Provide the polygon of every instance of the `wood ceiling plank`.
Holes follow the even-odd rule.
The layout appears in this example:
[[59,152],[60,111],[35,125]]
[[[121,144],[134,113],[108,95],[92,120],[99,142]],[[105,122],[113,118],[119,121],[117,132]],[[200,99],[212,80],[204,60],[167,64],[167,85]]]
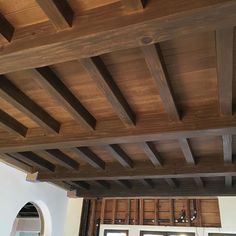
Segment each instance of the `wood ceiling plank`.
[[0,126],[1,126],[9,132],[15,135],[22,137],[26,137],[28,129],[28,128],[6,113],[2,110],[0,108]]
[[173,178],[165,178],[165,180],[170,187],[173,188],[177,188],[178,186],[176,182]]
[[0,74],[0,96],[4,99],[9,103],[19,110],[24,113],[42,127],[43,127],[47,130],[54,133],[59,133],[60,127],[60,123],[57,121],[51,116],[32,100],[28,97],[9,80],[4,76]]
[[0,35],[8,42],[10,42],[11,41],[15,30],[13,26],[12,26],[10,22],[8,22],[6,18],[0,13]]
[[127,189],[131,189],[133,187],[130,181],[129,180],[125,180],[121,179],[123,180],[116,180],[116,183],[123,187]]
[[153,188],[155,187],[154,182],[150,179],[143,179],[141,180],[140,180],[146,187]]
[[139,11],[144,9],[144,1],[142,0],[122,0],[122,3],[125,9],[125,11],[130,12],[134,12]]
[[233,55],[234,31],[234,27],[230,27],[228,28],[227,28],[216,30],[216,39],[217,61],[218,82],[218,86],[219,100],[221,114],[226,115],[232,115],[232,96],[233,66]]
[[160,166],[162,165],[162,161],[159,154],[158,155],[158,151],[157,151],[154,143],[152,142],[144,142],[142,145],[145,152],[148,157],[154,166]]
[[[106,6],[97,9],[90,15],[89,20],[90,21],[78,18],[78,23],[71,30],[69,35],[62,32],[54,34],[45,32],[41,37],[36,36],[32,38],[32,34],[15,41],[14,44],[2,49],[0,57],[0,74],[4,74],[8,72],[21,70],[29,68],[37,68],[42,66],[56,64],[65,61],[70,61],[80,58],[91,57],[117,50],[139,47],[140,43],[139,39],[143,38],[144,32],[148,32],[149,40],[143,40],[154,43],[189,34],[213,30],[222,26],[234,26],[236,19],[236,1],[214,1],[212,2],[201,0],[194,4],[192,1],[185,0],[180,4],[175,4],[174,8],[171,4],[164,4],[160,5],[158,1],[150,1],[149,6],[140,14],[124,15],[122,11],[117,12],[117,4],[111,4],[108,9]],[[33,31],[41,32],[45,24],[35,27]]]
[[39,5],[44,12],[48,17],[58,31],[64,30],[72,27],[73,17],[74,14],[73,11],[67,1],[68,0],[49,0],[51,1],[45,0],[36,0]]
[[97,180],[96,183],[101,186],[107,189],[110,189],[111,186],[110,183],[104,180]]
[[39,180],[45,181],[56,180],[95,180],[119,180],[123,179],[127,180],[132,179],[170,179],[204,177],[213,177],[232,176],[236,175],[236,164],[221,165],[223,164],[215,161],[211,159],[206,162],[200,162],[196,165],[183,164],[179,165],[171,165],[160,167],[153,167],[149,165],[145,162],[136,162],[134,169],[127,169],[122,167],[117,163],[106,163],[106,171],[102,171],[96,170],[91,171],[91,168],[81,166],[79,172],[73,171],[61,171],[57,173],[39,173]]
[[144,53],[145,60],[152,76],[156,84],[164,106],[171,120],[177,121],[181,119],[180,118],[179,113],[174,100],[168,80],[168,75],[163,57],[161,53],[160,46],[156,44],[156,45],[152,44],[154,45],[150,45],[142,47],[143,55]]
[[12,156],[18,159],[18,160],[22,160],[23,162],[28,163],[33,166],[49,171],[54,172],[55,170],[55,166],[51,163],[48,161],[44,159],[32,152],[23,152],[19,153],[14,153],[9,155]]
[[71,149],[80,156],[80,158],[87,162],[92,166],[95,168],[102,170],[106,169],[105,168],[105,162],[93,152],[90,148],[86,147],[79,147]]
[[80,61],[91,77],[97,85],[98,87],[105,96],[112,106],[113,110],[116,112],[119,117],[127,126],[131,126],[135,125],[136,120],[135,115],[119,88],[114,81],[110,73],[103,62],[100,57],[95,57],[91,58],[81,59]]
[[188,139],[179,139],[179,143],[182,151],[184,155],[187,162],[188,163],[192,164],[196,164],[196,161],[194,157],[191,149],[190,144]]
[[89,190],[90,188],[90,184],[89,184],[84,181],[65,181],[73,187],[80,187],[78,188]]
[[35,79],[41,86],[43,88],[56,100],[62,104],[65,108],[74,118],[74,119],[78,120],[88,127],[90,130],[94,130],[96,125],[96,120],[87,110],[68,88],[66,86],[49,67],[44,67],[42,68],[38,68],[35,70],[37,74],[36,78]]
[[67,155],[61,151],[57,149],[52,149],[50,150],[46,150],[46,151],[50,156],[52,158],[61,164],[61,165],[66,167],[67,168],[71,169],[78,170],[79,166],[79,164],[74,160]]
[[232,135],[226,135],[228,134],[222,136],[223,142],[223,151],[224,161],[227,163],[232,163],[233,159],[232,152]]
[[132,160],[124,151],[119,145],[115,144],[111,144],[106,147],[107,149],[112,155],[123,167],[128,168],[133,168],[134,164]]

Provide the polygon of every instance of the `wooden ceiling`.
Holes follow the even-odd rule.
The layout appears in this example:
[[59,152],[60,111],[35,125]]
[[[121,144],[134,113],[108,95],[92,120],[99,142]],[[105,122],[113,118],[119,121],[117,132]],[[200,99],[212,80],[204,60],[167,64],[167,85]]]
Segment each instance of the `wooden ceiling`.
[[0,155],[2,160],[28,172],[28,179],[53,182],[69,190],[75,190],[78,196],[92,197],[107,196],[186,196],[235,195],[234,179],[236,175],[236,165],[233,158],[236,153],[236,119],[234,112],[236,101],[236,29],[236,2],[232,0],[150,0],[146,1],[136,0],[52,0],[31,0],[13,1],[1,1],[0,8],[0,143]]

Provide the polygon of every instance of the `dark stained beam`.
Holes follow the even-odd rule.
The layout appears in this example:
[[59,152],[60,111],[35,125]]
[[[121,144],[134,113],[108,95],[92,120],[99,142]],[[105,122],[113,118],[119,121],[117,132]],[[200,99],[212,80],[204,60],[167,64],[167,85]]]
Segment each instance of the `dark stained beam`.
[[0,154],[0,161],[1,161],[15,168],[17,168],[24,171],[28,173],[32,173],[33,171],[33,170],[32,166],[28,165],[29,164],[25,163],[24,162],[17,159],[7,154]]
[[168,80],[168,74],[166,69],[164,60],[162,56],[160,46],[156,44],[146,46],[142,47],[142,49],[147,65],[152,76],[159,91],[159,93],[166,111],[168,114],[171,120],[176,121],[180,119],[179,113],[174,100],[170,86]]
[[223,142],[223,151],[224,161],[227,163],[232,163],[233,156],[232,155],[232,135],[226,135],[228,134],[222,136]]
[[36,0],[39,5],[44,12],[48,17],[58,31],[67,29],[71,27],[72,27],[73,15],[74,15],[73,11],[68,3],[68,1],[66,0],[49,0],[51,1],[45,0]]
[[187,115],[182,122],[170,122],[164,117],[160,116],[160,117],[151,115],[139,120],[138,126],[134,129],[130,129],[124,128],[120,121],[116,119],[109,121],[100,121],[95,133],[91,134],[91,132],[81,133],[79,127],[75,124],[71,124],[63,126],[63,135],[51,136],[46,136],[42,137],[37,135],[33,136],[29,139],[11,139],[6,140],[2,139],[0,145],[0,153],[9,153],[14,152],[43,150],[47,149],[68,148],[88,146],[105,146],[111,144],[140,143],[151,141],[155,141],[181,139],[187,138],[188,139],[205,136],[221,136],[225,134],[229,134],[236,135],[236,115],[230,116],[215,116],[211,108],[206,108],[202,107],[197,110],[201,110],[204,115],[200,117],[199,116]]
[[63,171],[52,173],[39,173],[39,180],[47,181],[54,180],[82,180],[86,181],[103,180],[113,180],[122,179],[126,180],[133,179],[173,179],[183,178],[208,177],[232,176],[236,176],[236,165],[234,164],[223,165],[223,164],[212,159],[204,158],[209,160],[207,160],[200,162],[196,165],[183,164],[179,165],[167,165],[162,167],[158,167],[154,168],[146,162],[136,162],[135,167],[131,169],[127,169],[122,167],[117,163],[106,163],[106,171],[92,170],[88,167],[80,167],[80,172],[72,171]]
[[119,145],[115,144],[112,144],[106,147],[112,155],[123,167],[128,168],[133,168],[133,164],[134,165],[132,160],[124,151]]
[[153,179],[143,179],[139,180],[147,187],[152,188],[156,187],[155,186],[153,181],[151,180]]
[[144,0],[122,0],[122,3],[125,9],[125,11],[130,12],[130,13],[133,12],[139,11],[144,9]]
[[189,140],[185,139],[179,139],[179,142],[180,146],[185,158],[187,163],[192,164],[196,164],[196,162],[191,149],[189,142]]
[[32,166],[34,166],[41,169],[49,171],[54,172],[55,168],[55,166],[53,164],[39,156],[32,152],[23,152],[19,153],[14,153],[9,155],[12,156],[18,159],[18,160],[22,160],[23,162],[27,163]]
[[225,186],[228,187],[232,187],[233,185],[233,181],[232,176],[226,176],[225,179]]
[[154,166],[160,166],[162,165],[162,161],[159,155],[157,150],[156,149],[155,144],[152,142],[144,142],[143,145],[142,145],[145,152],[148,157]]
[[17,109],[26,114],[27,116],[46,129],[51,132],[58,133],[59,133],[60,127],[60,123],[57,121],[32,100],[28,97],[9,80],[4,76],[0,74],[0,96]]
[[110,189],[111,186],[110,183],[104,180],[99,180],[95,181],[96,185],[97,183],[98,185],[103,187],[107,189]]
[[90,184],[89,184],[84,181],[67,181],[65,182],[69,184],[73,187],[77,187],[88,190],[90,189]]
[[194,180],[197,186],[201,188],[203,188],[205,184],[204,183],[204,182],[201,177],[195,177]]
[[0,108],[0,126],[1,126],[8,131],[8,132],[18,136],[25,137],[26,137],[28,129],[28,128],[23,125],[23,124],[19,122],[15,119],[6,113],[2,110]]
[[72,115],[74,119],[80,121],[90,129],[95,130],[96,120],[87,110],[74,95],[58,77],[49,67],[44,67],[42,68],[38,68],[34,71],[37,73],[35,79],[52,97],[65,107],[66,110]]
[[66,167],[67,168],[71,169],[78,170],[79,166],[79,164],[73,159],[61,151],[57,149],[53,149],[49,150],[46,150],[46,151],[50,156],[52,158],[57,161],[61,165]]
[[134,125],[135,125],[136,120],[134,112],[133,112],[125,98],[116,84],[113,79],[110,73],[107,69],[105,65],[100,57],[91,57],[93,58],[89,58],[81,59],[80,61],[91,77],[97,85],[98,87],[105,96],[112,106],[112,107],[119,117],[127,126]]
[[170,187],[173,188],[177,188],[178,186],[176,182],[173,178],[166,178],[165,180]]
[[[118,11],[120,3],[109,4],[109,8],[106,6],[97,8],[89,14],[89,20],[87,20],[88,15],[77,17],[69,33],[65,34],[64,31],[52,34],[47,22],[34,26],[31,32],[27,36],[23,33],[21,37],[12,44],[1,49],[0,60],[0,74],[5,74],[10,72],[56,64],[81,58],[85,58],[100,55],[114,51],[138,47],[143,44],[138,39],[147,42],[155,43],[186,35],[211,31],[227,26],[234,26],[236,19],[236,3],[234,0],[228,1],[222,1],[218,0],[212,1],[199,0],[196,4],[188,0],[183,0],[181,4],[175,4],[174,8],[171,4],[160,4],[159,1],[148,1],[148,7],[140,14],[134,14],[124,15],[123,11]],[[33,36],[33,32],[40,32],[40,37],[37,35]],[[144,36],[144,32],[148,32],[148,36]],[[45,25],[49,30],[45,30]],[[21,31],[25,32],[24,27]]]
[[116,180],[116,183],[123,187],[127,189],[131,189],[133,187],[130,181],[128,180]]
[[219,101],[220,105],[220,111],[222,115],[232,115],[232,96],[233,66],[233,55],[234,31],[234,27],[227,27],[225,28],[217,30],[216,31],[216,40],[217,58],[217,62],[218,84]]
[[0,34],[6,41],[10,42],[12,39],[14,32],[15,29],[14,28],[8,20],[0,13]]
[[150,188],[145,188],[142,186],[138,186],[128,190],[128,192],[126,188],[115,188],[115,187],[108,191],[104,189],[95,189],[87,191],[81,190],[83,191],[77,191],[77,196],[79,197],[92,198],[97,197],[95,198],[106,197],[127,197],[125,198],[132,197],[166,197],[170,198],[171,197],[175,198],[184,197],[194,198],[198,197],[225,196],[236,196],[236,188],[220,187],[216,185],[211,187],[203,188],[197,188],[194,186],[184,188],[186,187],[171,188],[167,186],[166,187]]
[[92,166],[95,168],[103,170],[105,169],[105,162],[93,152],[90,148],[86,147],[76,147],[78,148],[73,148],[73,151],[78,154],[80,158],[87,162]]

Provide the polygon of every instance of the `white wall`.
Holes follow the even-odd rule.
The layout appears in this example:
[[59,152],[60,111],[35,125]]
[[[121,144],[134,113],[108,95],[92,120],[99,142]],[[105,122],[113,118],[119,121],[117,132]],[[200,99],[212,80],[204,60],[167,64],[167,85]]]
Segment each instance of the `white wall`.
[[129,236],[139,236],[140,232],[140,230],[155,231],[162,231],[183,232],[193,232],[198,236],[207,236],[209,232],[210,233],[232,233],[236,236],[236,197],[220,197],[219,200],[219,204],[221,219],[222,228],[205,228],[187,227],[183,227],[155,226],[151,226],[119,225],[101,225],[100,230],[100,236],[104,236],[104,229],[122,229],[129,230]]
[[[45,183],[31,183],[26,181],[26,174],[9,166],[5,164],[0,162],[0,184],[1,188],[0,197],[0,236],[8,236],[10,235],[15,218],[20,209],[28,202],[33,202],[37,204],[41,209],[46,218],[47,217],[51,218],[51,230],[50,227],[50,219],[48,219],[45,225],[46,229],[45,236],[78,236],[77,227],[74,223],[72,224],[66,220],[67,215],[70,210],[69,208],[72,207],[76,210],[79,217],[81,213],[81,208],[78,204],[82,202],[80,198],[73,201],[78,203],[76,204],[68,204],[69,200],[68,200],[66,191],[63,190],[51,184]],[[71,227],[74,234],[68,233],[64,229]],[[73,229],[75,226],[75,230]]]

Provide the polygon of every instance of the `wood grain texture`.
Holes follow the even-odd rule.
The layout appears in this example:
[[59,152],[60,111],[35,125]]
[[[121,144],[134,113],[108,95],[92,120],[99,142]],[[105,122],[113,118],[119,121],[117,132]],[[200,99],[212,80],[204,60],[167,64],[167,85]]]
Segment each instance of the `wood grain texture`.
[[43,127],[49,131],[55,133],[59,133],[60,127],[60,125],[58,121],[57,121],[46,112],[38,105],[32,100],[28,97],[20,90],[9,80],[4,76],[0,75],[0,96],[19,110],[24,113],[30,118]]
[[101,58],[97,57],[92,57],[94,58],[89,58],[83,59],[80,61],[91,77],[97,85],[98,87],[105,96],[112,106],[112,107],[117,114],[120,118],[127,126],[134,125],[135,125],[135,115],[133,111],[131,109],[128,103],[118,87],[112,78],[110,73],[107,69]]
[[15,119],[6,113],[2,110],[0,108],[0,126],[1,126],[9,132],[15,135],[17,135],[22,137],[26,137],[28,129],[27,127],[26,127]]
[[48,161],[44,159],[32,152],[20,152],[22,153],[18,153],[10,154],[10,156],[12,156],[26,163],[28,163],[32,166],[34,166],[40,169],[48,170],[49,171],[54,172],[55,168],[55,166],[51,163]]
[[147,142],[143,143],[143,148],[146,154],[154,166],[158,166],[162,165],[162,161],[159,154],[158,155],[158,151],[157,151],[154,143],[152,142]]
[[84,181],[68,181],[66,182],[72,186],[72,188],[75,187],[80,189],[84,189],[89,190],[90,189],[90,185]]
[[156,45],[152,44],[154,45],[150,45],[142,47],[143,55],[144,53],[145,60],[152,76],[156,84],[164,106],[171,120],[178,121],[180,118],[179,113],[174,100],[168,80],[168,75],[163,57],[161,53],[160,45]]
[[130,13],[134,12],[139,11],[144,9],[144,1],[142,0],[122,0],[122,3],[124,7],[126,12],[132,12]]
[[190,145],[189,141],[186,139],[179,139],[179,143],[182,151],[186,160],[186,162],[192,164],[196,164],[196,161],[193,155]]
[[[197,2],[197,4],[193,4],[193,1],[184,0],[181,4],[170,6],[165,2],[161,4],[157,1],[150,1],[148,6],[142,14],[135,14],[124,16],[123,12],[117,12],[117,4],[110,4],[108,11],[106,7],[95,10],[90,16],[89,20],[83,20],[78,26],[71,29],[70,34],[66,34],[63,32],[53,34],[46,32],[40,37],[29,35],[18,40],[8,47],[2,50],[0,58],[0,75],[12,71],[17,71],[29,68],[37,68],[42,66],[56,64],[65,61],[70,61],[75,59],[95,56],[121,49],[134,48],[140,46],[139,38],[144,37],[144,32],[148,32],[148,35],[153,43],[167,40],[192,33],[204,32],[209,30],[213,30],[225,25],[234,26],[236,18],[236,5],[235,1],[223,1],[217,0],[210,2],[202,0]],[[34,31],[40,32],[45,26],[45,24],[36,29],[34,26]]]
[[63,166],[65,166],[67,168],[71,169],[78,170],[79,166],[79,164],[74,160],[70,157],[61,151],[57,149],[52,149],[50,150],[46,150],[46,151],[50,156],[50,157],[54,159]]
[[233,159],[232,152],[232,135],[226,135],[228,134],[222,136],[223,142],[223,153],[224,161],[227,163],[232,163]]
[[74,15],[73,11],[70,6],[67,0],[63,0],[57,1],[59,0],[49,0],[51,1],[45,0],[36,0],[39,5],[44,12],[48,17],[58,31],[64,30],[69,28],[72,27],[73,15]]
[[96,124],[96,120],[81,103],[74,95],[66,86],[49,67],[46,67],[42,68],[37,68],[36,70],[38,73],[38,77],[34,79],[51,95],[54,99],[64,106],[67,111],[74,117],[74,119],[78,120],[88,127],[89,129],[94,130]]
[[233,66],[233,57],[234,31],[234,27],[227,27],[223,29],[216,30],[216,39],[217,59],[217,63],[218,81],[219,97],[220,111],[222,115],[232,115],[232,94]]
[[92,150],[87,147],[76,147],[78,148],[73,148],[73,151],[79,155],[81,159],[82,159],[87,162],[92,166],[95,168],[104,170],[105,168],[105,162],[96,155]]
[[11,41],[15,30],[14,28],[8,20],[0,13],[0,35],[8,42],[10,42]]
[[213,177],[218,177],[235,175],[236,169],[236,165],[234,164],[223,165],[219,162],[211,161],[212,162],[207,161],[208,164],[204,163],[199,163],[195,166],[187,164],[179,165],[171,165],[163,167],[158,167],[154,168],[146,163],[144,162],[136,162],[135,168],[131,169],[127,169],[122,167],[117,163],[106,164],[106,171],[95,170],[91,172],[91,168],[81,166],[79,172],[73,171],[61,171],[57,173],[39,173],[39,180],[47,181],[54,180],[105,180],[113,180],[122,179],[126,180],[135,179],[172,179],[187,178],[204,177],[208,178]]
[[107,149],[112,155],[123,167],[128,168],[133,168],[134,163],[133,163],[132,159],[128,156],[120,146],[115,144],[112,144],[106,147]]

